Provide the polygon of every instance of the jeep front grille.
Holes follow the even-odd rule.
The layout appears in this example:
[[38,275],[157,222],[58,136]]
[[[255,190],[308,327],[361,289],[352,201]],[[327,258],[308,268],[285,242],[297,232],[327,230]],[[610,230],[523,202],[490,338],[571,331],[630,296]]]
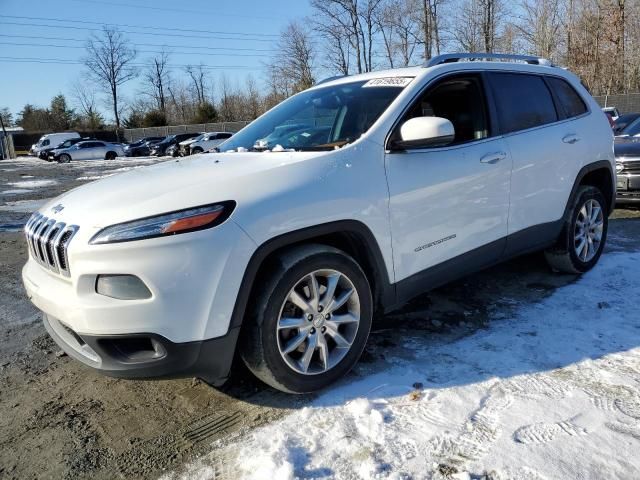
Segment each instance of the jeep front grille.
[[30,218],[25,227],[25,232],[30,253],[35,260],[44,267],[56,273],[69,277],[70,271],[68,257],[68,247],[73,237],[80,227],[74,225],[67,225],[62,222],[57,222],[36,212]]

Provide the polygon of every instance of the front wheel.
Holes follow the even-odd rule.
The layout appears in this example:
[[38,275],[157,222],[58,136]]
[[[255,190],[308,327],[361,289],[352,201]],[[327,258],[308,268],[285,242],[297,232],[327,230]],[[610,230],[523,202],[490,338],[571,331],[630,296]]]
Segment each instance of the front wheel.
[[68,163],[72,160],[71,159],[70,155],[66,154],[60,154],[58,162],[61,163]]
[[116,152],[110,151],[106,153],[105,160],[115,160],[117,156]]
[[602,193],[598,188],[591,186],[580,186],[560,236],[555,246],[545,251],[545,256],[550,266],[555,270],[565,273],[579,274],[586,272],[595,266],[601,255],[605,245],[608,229],[608,209],[606,201]]
[[197,147],[192,150],[191,149],[191,154],[196,154],[203,153],[203,149],[199,147]]
[[275,388],[289,393],[306,393],[320,390],[345,375],[356,363],[363,351],[371,328],[373,310],[370,286],[364,273],[355,260],[340,250],[320,245],[308,245],[295,248],[281,255],[269,275],[257,280],[261,284],[254,290],[258,296],[253,304],[243,334],[240,352],[243,361],[258,378]]

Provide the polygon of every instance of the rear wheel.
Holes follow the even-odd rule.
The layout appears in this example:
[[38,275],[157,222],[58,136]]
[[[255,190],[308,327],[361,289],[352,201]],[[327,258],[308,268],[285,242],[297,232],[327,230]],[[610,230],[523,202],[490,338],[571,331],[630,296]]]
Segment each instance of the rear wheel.
[[192,151],[191,149],[191,154],[195,154],[202,153],[203,151],[203,149],[199,147],[195,147]]
[[106,153],[105,159],[108,160],[115,160],[117,156],[116,152],[110,151]]
[[560,236],[555,246],[545,251],[546,260],[553,269],[565,273],[579,274],[590,270],[598,261],[603,251],[606,240],[608,228],[608,209],[606,201],[602,193],[598,188],[591,186],[580,186]]
[[261,279],[260,294],[252,306],[243,337],[240,352],[242,359],[251,371],[264,382],[280,390],[293,393],[306,393],[321,389],[345,375],[357,362],[366,344],[372,321],[372,301],[370,288],[366,276],[354,259],[339,250],[319,245],[309,245],[295,248],[279,257],[279,268],[274,268],[271,274]]
[[66,154],[61,154],[59,157],[58,162],[61,163],[68,163],[72,160],[71,159],[70,155]]

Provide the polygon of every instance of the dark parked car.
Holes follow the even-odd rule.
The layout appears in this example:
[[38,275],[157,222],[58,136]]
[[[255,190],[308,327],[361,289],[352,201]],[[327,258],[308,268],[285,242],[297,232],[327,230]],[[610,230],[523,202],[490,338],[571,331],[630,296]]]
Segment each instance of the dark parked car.
[[627,114],[624,114],[618,117],[615,121],[614,134],[618,135],[628,126],[634,122],[640,117],[640,113],[631,113]]
[[628,203],[640,203],[640,138],[630,137],[617,137],[614,146],[616,161],[617,183],[617,197],[616,202],[621,204]]
[[55,160],[55,150],[67,148],[76,144],[82,141],[95,140],[94,138],[86,137],[82,138],[78,137],[79,138],[74,138],[68,139],[56,145],[49,148],[43,149],[39,152],[39,158],[44,160],[51,161]]
[[167,151],[171,146],[180,144],[178,143],[192,138],[194,138],[200,135],[199,133],[183,133],[181,134],[170,135],[166,137],[160,142],[156,144],[151,146],[151,150],[150,154],[154,156],[159,156],[168,155]]
[[124,146],[124,151],[126,156],[129,157],[146,156],[150,155],[150,146],[160,142],[167,137],[161,136],[157,136],[153,137],[145,137],[139,140],[128,145]]
[[180,147],[179,143],[166,148],[165,154],[172,157],[176,157],[180,156]]

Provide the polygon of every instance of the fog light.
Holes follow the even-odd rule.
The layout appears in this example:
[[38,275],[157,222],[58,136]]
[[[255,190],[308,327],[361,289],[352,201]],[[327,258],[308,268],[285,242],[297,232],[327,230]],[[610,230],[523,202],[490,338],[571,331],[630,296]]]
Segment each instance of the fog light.
[[616,162],[616,172],[619,173],[624,169],[624,165],[621,163]]
[[131,275],[119,275],[98,275],[96,282],[96,293],[113,298],[125,300],[135,300],[151,298],[152,294],[145,284],[138,277]]

